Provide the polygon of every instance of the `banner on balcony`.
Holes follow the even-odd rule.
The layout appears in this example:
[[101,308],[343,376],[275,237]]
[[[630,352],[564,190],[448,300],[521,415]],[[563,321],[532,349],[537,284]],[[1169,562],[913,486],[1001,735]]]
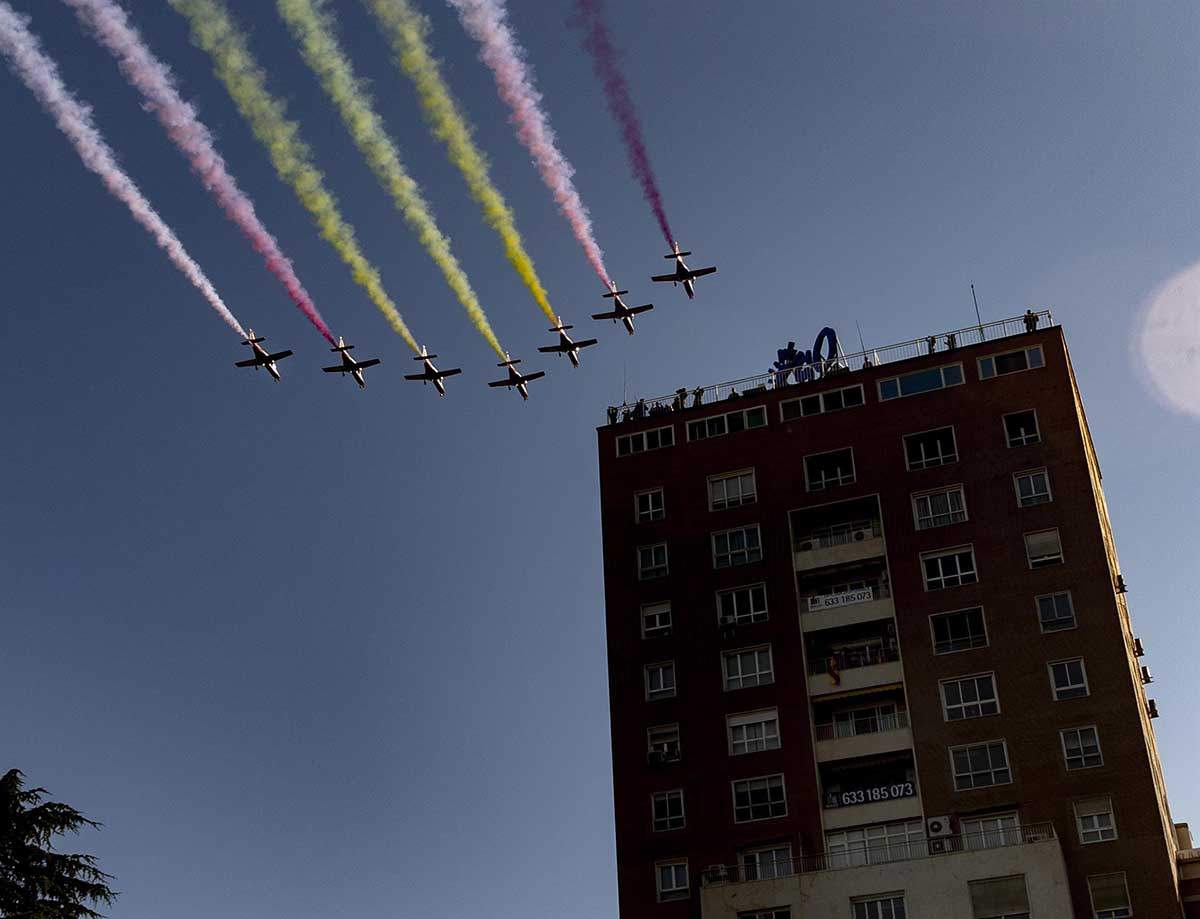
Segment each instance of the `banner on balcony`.
[[871,586],[858,589],[836,593],[810,596],[808,602],[810,612],[837,608],[860,603],[874,601],[874,591]]

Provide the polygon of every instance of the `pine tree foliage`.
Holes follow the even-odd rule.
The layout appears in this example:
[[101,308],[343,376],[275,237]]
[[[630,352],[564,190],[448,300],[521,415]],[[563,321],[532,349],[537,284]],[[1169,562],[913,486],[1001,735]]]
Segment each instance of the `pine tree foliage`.
[[46,790],[39,787],[25,789],[23,773],[13,768],[0,777],[0,916],[4,919],[102,919],[94,907],[111,906],[117,895],[107,886],[112,877],[100,870],[93,855],[55,852],[53,838],[88,828],[98,828],[99,824],[85,817],[69,805],[45,800]]

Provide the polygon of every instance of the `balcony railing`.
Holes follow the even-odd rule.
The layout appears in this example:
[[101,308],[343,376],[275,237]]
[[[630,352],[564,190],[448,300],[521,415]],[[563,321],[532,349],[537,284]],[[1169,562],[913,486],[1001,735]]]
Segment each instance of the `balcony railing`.
[[796,539],[796,551],[802,552],[828,548],[860,542],[882,535],[880,522],[871,520],[860,520],[837,526],[816,529]]
[[1046,822],[975,834],[917,838],[905,840],[879,840],[863,846],[789,859],[781,859],[753,865],[716,865],[707,867],[702,874],[703,887],[793,876],[800,874],[935,857],[961,852],[978,851],[1044,842],[1056,838],[1054,824]]
[[[684,388],[670,395],[640,400],[607,410],[609,423],[670,414],[675,411],[753,395],[818,378],[831,378],[870,368],[930,354],[949,354],[959,348],[1018,335],[1029,330],[1026,316],[1019,316],[844,355],[800,368],[781,371],[775,370],[727,382],[690,389]],[[1054,323],[1050,309],[1033,313],[1036,328],[1053,327]]]
[[874,713],[868,718],[849,721],[835,721],[820,723],[815,726],[816,739],[820,741],[840,739],[871,734],[890,732],[909,727],[908,711],[900,710],[890,712]]
[[816,657],[809,662],[809,675],[828,674],[836,680],[836,675],[843,671],[879,664],[899,661],[898,647],[889,645],[870,645],[863,647],[837,651]]

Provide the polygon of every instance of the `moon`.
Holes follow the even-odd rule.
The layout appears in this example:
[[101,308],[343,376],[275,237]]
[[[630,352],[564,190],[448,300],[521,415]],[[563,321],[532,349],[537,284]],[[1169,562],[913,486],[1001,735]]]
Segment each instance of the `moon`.
[[1154,391],[1171,408],[1200,419],[1200,261],[1168,279],[1147,298],[1142,309],[1141,327],[1137,339],[1140,369]]

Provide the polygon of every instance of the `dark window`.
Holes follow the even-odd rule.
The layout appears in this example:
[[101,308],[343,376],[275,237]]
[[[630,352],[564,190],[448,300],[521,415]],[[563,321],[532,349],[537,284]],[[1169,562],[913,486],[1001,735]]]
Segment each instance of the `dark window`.
[[987,646],[988,642],[982,608],[976,607],[968,609],[931,616],[931,622],[935,655],[968,650]]
[[765,588],[764,583],[722,591],[717,594],[721,623],[747,624],[766,620],[768,616]]
[[673,446],[673,427],[665,427],[617,437],[617,456],[624,456],[661,448]]
[[808,456],[803,459],[808,491],[816,491],[839,485],[855,482],[855,474],[852,448]]
[[958,458],[953,426],[904,436],[906,460],[909,470],[915,470],[938,466],[956,462]]
[[996,376],[1010,374],[1044,366],[1044,359],[1042,350],[1039,345],[1025,349],[986,357],[979,359],[979,370],[981,379],[988,379]]
[[1037,443],[1041,440],[1035,410],[1028,410],[1005,415],[1004,422],[1007,446],[1014,447]]
[[1043,632],[1049,632],[1074,628],[1076,623],[1071,594],[1065,591],[1052,594],[1039,596],[1036,600],[1040,625]]
[[897,377],[881,380],[878,384],[880,399],[887,400],[928,392],[963,383],[962,365],[954,364],[925,370],[916,371]]
[[922,554],[922,563],[926,589],[930,590],[950,588],[977,582],[978,579],[972,547],[965,547]]

